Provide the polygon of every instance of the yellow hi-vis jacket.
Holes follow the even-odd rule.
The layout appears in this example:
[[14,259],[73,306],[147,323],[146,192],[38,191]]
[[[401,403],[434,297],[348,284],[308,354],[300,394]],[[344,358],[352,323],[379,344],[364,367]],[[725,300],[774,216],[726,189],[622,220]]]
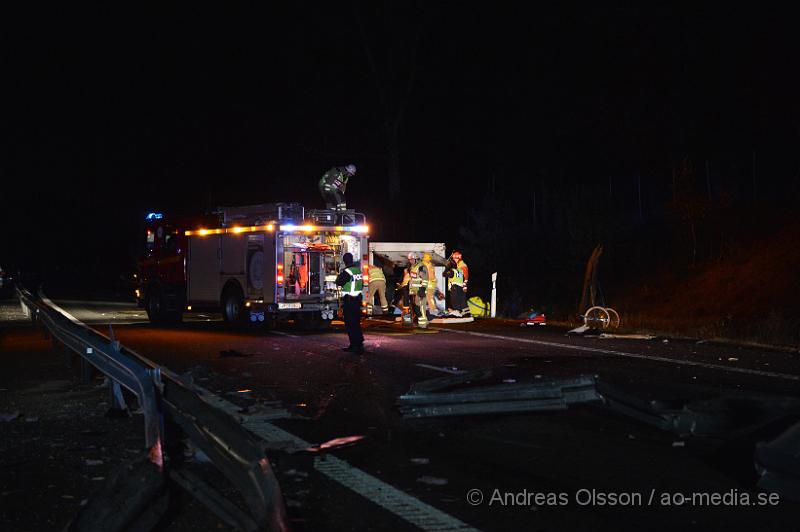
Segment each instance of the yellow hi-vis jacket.
[[423,287],[427,287],[427,280],[420,271],[424,266],[423,262],[418,262],[410,268],[410,289],[415,290]]
[[374,265],[370,265],[368,270],[369,276],[369,282],[381,280],[385,282],[386,280],[383,270],[381,267]]
[[428,276],[427,281],[427,288],[435,289],[437,284],[436,282],[434,265],[430,262],[422,262],[427,271]]
[[466,263],[461,259],[453,270],[453,277],[449,281],[450,286],[456,285],[463,286],[467,284],[467,279],[468,271]]

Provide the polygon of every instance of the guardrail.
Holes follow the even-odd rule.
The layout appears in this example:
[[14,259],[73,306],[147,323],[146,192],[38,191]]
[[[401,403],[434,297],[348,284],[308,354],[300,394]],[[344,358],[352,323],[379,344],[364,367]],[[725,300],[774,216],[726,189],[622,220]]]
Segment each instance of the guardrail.
[[[81,356],[82,374],[86,376],[89,363],[109,378],[113,395],[121,402],[120,385],[135,395],[144,416],[145,445],[150,462],[157,468],[162,482],[168,479],[174,484],[186,490],[229,524],[241,530],[288,530],[286,514],[280,487],[265,455],[263,445],[232,418],[206,402],[190,382],[122,345],[113,336],[107,337],[52,307],[40,292],[38,298],[18,285],[17,294],[23,310],[34,323],[42,325],[49,334],[69,349]],[[172,460],[168,449],[179,447],[181,434],[188,438],[195,447],[207,455],[213,464],[241,493],[249,512],[243,512],[195,475],[180,470],[181,459]],[[109,529],[108,523],[98,523],[95,517],[89,526],[72,525],[74,529]],[[131,507],[128,521],[137,521],[143,506]],[[121,492],[117,486],[109,486],[108,491]],[[165,434],[171,435],[171,441],[165,441]],[[115,522],[120,521],[120,515],[114,515]],[[120,525],[124,528],[131,524],[127,522]]]

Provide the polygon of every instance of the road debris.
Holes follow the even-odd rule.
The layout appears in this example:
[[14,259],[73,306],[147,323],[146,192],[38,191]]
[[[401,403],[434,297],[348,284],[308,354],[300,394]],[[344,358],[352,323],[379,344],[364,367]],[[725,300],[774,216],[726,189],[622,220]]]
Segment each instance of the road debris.
[[742,434],[749,432],[793,413],[800,413],[800,400],[791,398],[753,397],[743,396],[721,397],[685,402],[672,403],[661,401],[646,401],[602,382],[598,382],[597,388],[606,406],[620,413],[661,429],[680,435],[711,436]]
[[642,334],[621,334],[601,333],[598,338],[605,339],[621,339],[644,340],[651,340],[656,337],[652,335]]
[[443,486],[448,484],[448,480],[444,478],[435,477],[431,476],[423,476],[416,479],[416,481],[422,483],[430,485],[439,486]]
[[16,411],[12,412],[8,412],[0,413],[0,422],[9,422],[19,417],[20,413],[19,411]]
[[420,458],[422,457],[418,458],[412,458],[411,457],[410,462],[415,465],[427,465],[430,463],[430,459],[426,458]]
[[465,375],[414,384],[408,394],[399,397],[397,403],[403,416],[413,418],[532,411],[565,410],[570,404],[602,400],[596,389],[596,378],[592,376],[582,376],[578,378],[536,383],[499,384],[479,387],[475,386],[446,392],[438,391],[461,382],[468,382]]
[[317,452],[349,446],[359,441],[364,439],[364,435],[356,435],[352,436],[342,437],[330,440],[321,444],[309,447],[305,449],[308,452]]
[[460,372],[451,377],[443,377],[414,383],[410,388],[409,393],[414,394],[439,390],[449,387],[476,381],[485,380],[492,376],[492,370],[488,369],[480,369],[467,372]]
[[772,441],[758,443],[754,454],[755,468],[760,477],[756,485],[765,491],[778,493],[783,498],[800,502],[800,423],[796,423]]
[[84,463],[88,466],[93,466],[102,465],[103,461],[102,460],[86,459]]

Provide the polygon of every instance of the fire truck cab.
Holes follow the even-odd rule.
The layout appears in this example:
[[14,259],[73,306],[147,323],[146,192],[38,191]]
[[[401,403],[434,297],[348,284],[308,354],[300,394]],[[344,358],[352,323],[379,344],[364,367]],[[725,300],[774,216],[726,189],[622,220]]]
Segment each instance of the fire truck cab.
[[[364,214],[353,211],[306,210],[298,203],[275,203],[249,206],[220,208],[211,215],[196,219],[172,220],[153,212],[147,218],[147,243],[145,255],[139,263],[139,285],[137,295],[152,322],[180,321],[184,310],[220,311],[226,322],[265,322],[271,327],[280,319],[299,319],[311,328],[325,327],[333,319],[340,305],[340,289],[335,284],[344,252],[362,258],[362,267],[366,276],[368,264],[368,228]],[[364,287],[366,301],[367,282]]]

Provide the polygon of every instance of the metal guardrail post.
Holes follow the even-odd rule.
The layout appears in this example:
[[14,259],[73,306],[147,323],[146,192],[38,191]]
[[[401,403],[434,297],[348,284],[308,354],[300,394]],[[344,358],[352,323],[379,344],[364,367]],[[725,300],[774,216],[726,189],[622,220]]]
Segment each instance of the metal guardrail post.
[[49,331],[53,338],[81,356],[81,375],[87,382],[93,365],[108,377],[112,396],[112,405],[125,407],[120,387],[125,387],[136,396],[144,415],[146,448],[150,450],[150,460],[157,464],[162,472],[163,460],[162,453],[165,415],[175,422],[194,444],[211,458],[212,462],[240,491],[258,529],[283,531],[288,529],[285,509],[279,485],[260,443],[231,417],[210,405],[188,384],[175,374],[136,353],[125,348],[116,340],[112,328],[108,338],[33,298],[31,294],[18,286],[17,291],[21,304],[27,311],[34,323],[39,322]]

